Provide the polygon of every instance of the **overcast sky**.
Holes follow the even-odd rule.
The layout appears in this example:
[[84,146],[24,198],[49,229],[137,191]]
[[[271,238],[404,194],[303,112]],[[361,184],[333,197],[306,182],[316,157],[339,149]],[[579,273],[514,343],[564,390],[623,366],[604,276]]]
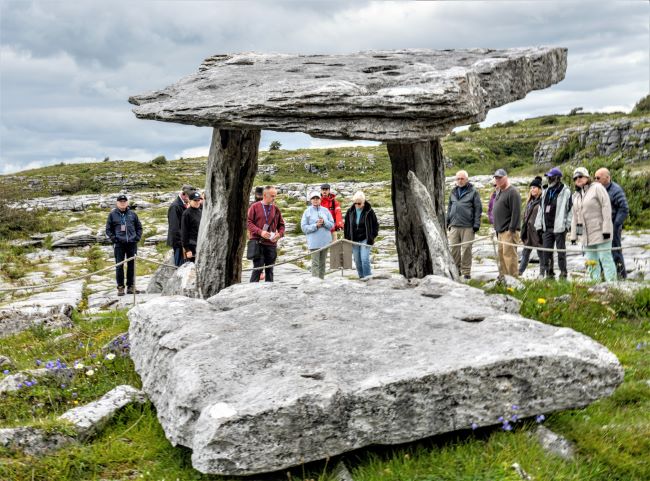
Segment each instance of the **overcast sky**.
[[[566,113],[577,105],[591,111],[631,110],[635,102],[650,91],[650,4],[644,0],[628,2],[515,2],[507,2],[381,3],[344,1],[306,2],[117,1],[24,1],[0,0],[0,174],[62,162],[78,162],[104,159],[148,160],[161,154],[169,158],[207,154],[212,129],[135,119],[127,96],[161,88],[195,71],[203,59],[217,53],[252,51],[295,53],[347,53],[370,49],[491,47],[500,48],[547,45],[569,48],[567,79],[554,87],[529,94],[525,99],[491,111],[484,124],[555,113]],[[342,144],[298,134],[263,132],[261,149],[278,139],[287,148]]]

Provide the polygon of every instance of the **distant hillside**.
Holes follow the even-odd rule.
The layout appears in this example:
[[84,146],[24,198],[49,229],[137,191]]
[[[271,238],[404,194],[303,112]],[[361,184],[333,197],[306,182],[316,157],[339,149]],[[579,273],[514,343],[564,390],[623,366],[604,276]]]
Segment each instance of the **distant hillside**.
[[[492,173],[496,168],[504,167],[513,173],[539,173],[552,164],[581,163],[604,165],[617,161],[643,169],[650,163],[650,113],[638,112],[634,113],[556,115],[508,122],[483,129],[472,125],[469,130],[451,134],[443,140],[443,148],[449,173],[459,168],[466,168],[471,175]],[[82,193],[115,192],[124,189],[131,191],[171,190],[186,182],[200,186],[204,186],[206,157],[153,162],[113,161],[77,164],[59,164],[0,177],[0,198],[11,199],[19,192],[24,196],[25,191],[33,193],[33,197]],[[385,145],[374,147],[358,147],[264,151],[260,153],[257,184],[278,182],[318,182],[325,179],[360,181],[386,180],[390,178],[390,164]]]

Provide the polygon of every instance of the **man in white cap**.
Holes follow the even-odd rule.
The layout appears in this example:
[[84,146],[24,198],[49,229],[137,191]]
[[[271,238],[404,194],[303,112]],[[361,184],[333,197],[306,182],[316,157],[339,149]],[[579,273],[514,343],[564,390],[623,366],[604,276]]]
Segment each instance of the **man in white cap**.
[[[321,198],[319,192],[314,191],[309,194],[310,206],[304,211],[301,221],[301,229],[306,234],[309,251],[314,251],[325,247],[331,243],[332,239],[330,231],[334,226],[334,221],[328,209],[321,206]],[[311,255],[312,260],[311,271],[313,277],[324,278],[326,268],[327,250],[322,250]]]

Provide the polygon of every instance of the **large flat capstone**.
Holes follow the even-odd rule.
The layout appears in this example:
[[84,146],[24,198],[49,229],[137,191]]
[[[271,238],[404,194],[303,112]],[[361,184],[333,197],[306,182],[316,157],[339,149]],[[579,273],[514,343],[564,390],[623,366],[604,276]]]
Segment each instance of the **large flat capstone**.
[[243,475],[278,470],[375,444],[403,443],[450,431],[495,424],[517,404],[520,417],[583,406],[610,394],[622,380],[623,371],[616,357],[597,342],[572,330],[545,325],[512,312],[514,304],[504,296],[490,296],[477,289],[440,277],[430,276],[420,280],[374,279],[366,283],[338,279],[322,281],[309,279],[297,286],[238,284],[225,289],[207,301],[178,296],[159,297],[129,311],[131,356],[170,442],[192,448],[192,465],[201,472],[231,475]]
[[129,101],[137,106],[133,111],[139,118],[223,128],[258,129],[308,133],[315,137],[341,139],[365,139],[387,141],[426,141],[446,135],[455,127],[484,120],[488,110],[522,98],[531,91],[546,88],[563,80],[567,64],[567,52],[565,48],[541,47],[497,50],[487,49],[441,50],[413,49],[364,52],[346,55],[297,55],[250,53],[214,55],[204,61],[197,72],[162,90],[130,97]]

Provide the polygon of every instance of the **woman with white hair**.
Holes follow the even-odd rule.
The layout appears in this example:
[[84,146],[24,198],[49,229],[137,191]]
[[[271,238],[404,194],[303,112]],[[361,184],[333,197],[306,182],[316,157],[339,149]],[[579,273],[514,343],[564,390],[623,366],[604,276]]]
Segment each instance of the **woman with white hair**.
[[607,282],[616,281],[617,273],[611,252],[612,244],[612,237],[613,228],[611,214],[611,205],[608,193],[600,183],[592,181],[586,168],[580,167],[575,169],[573,175],[576,191],[573,196],[573,213],[571,229],[571,244],[575,245],[579,237],[587,258],[587,270],[593,281],[600,282],[601,278],[601,265]]
[[374,211],[369,202],[367,202],[363,192],[357,191],[353,196],[353,205],[346,211],[344,226],[344,238],[360,244],[366,244],[363,246],[357,245],[353,245],[353,257],[359,278],[367,277],[371,275],[370,256],[370,248],[378,234],[379,225]]
[[[315,251],[324,247],[330,244],[332,239],[330,231],[334,226],[334,221],[328,209],[321,206],[321,197],[318,191],[313,191],[309,195],[311,205],[304,211],[301,220],[301,229],[306,234],[309,251]],[[313,253],[311,257],[312,259],[311,272],[314,277],[324,278],[326,268],[327,250]]]

